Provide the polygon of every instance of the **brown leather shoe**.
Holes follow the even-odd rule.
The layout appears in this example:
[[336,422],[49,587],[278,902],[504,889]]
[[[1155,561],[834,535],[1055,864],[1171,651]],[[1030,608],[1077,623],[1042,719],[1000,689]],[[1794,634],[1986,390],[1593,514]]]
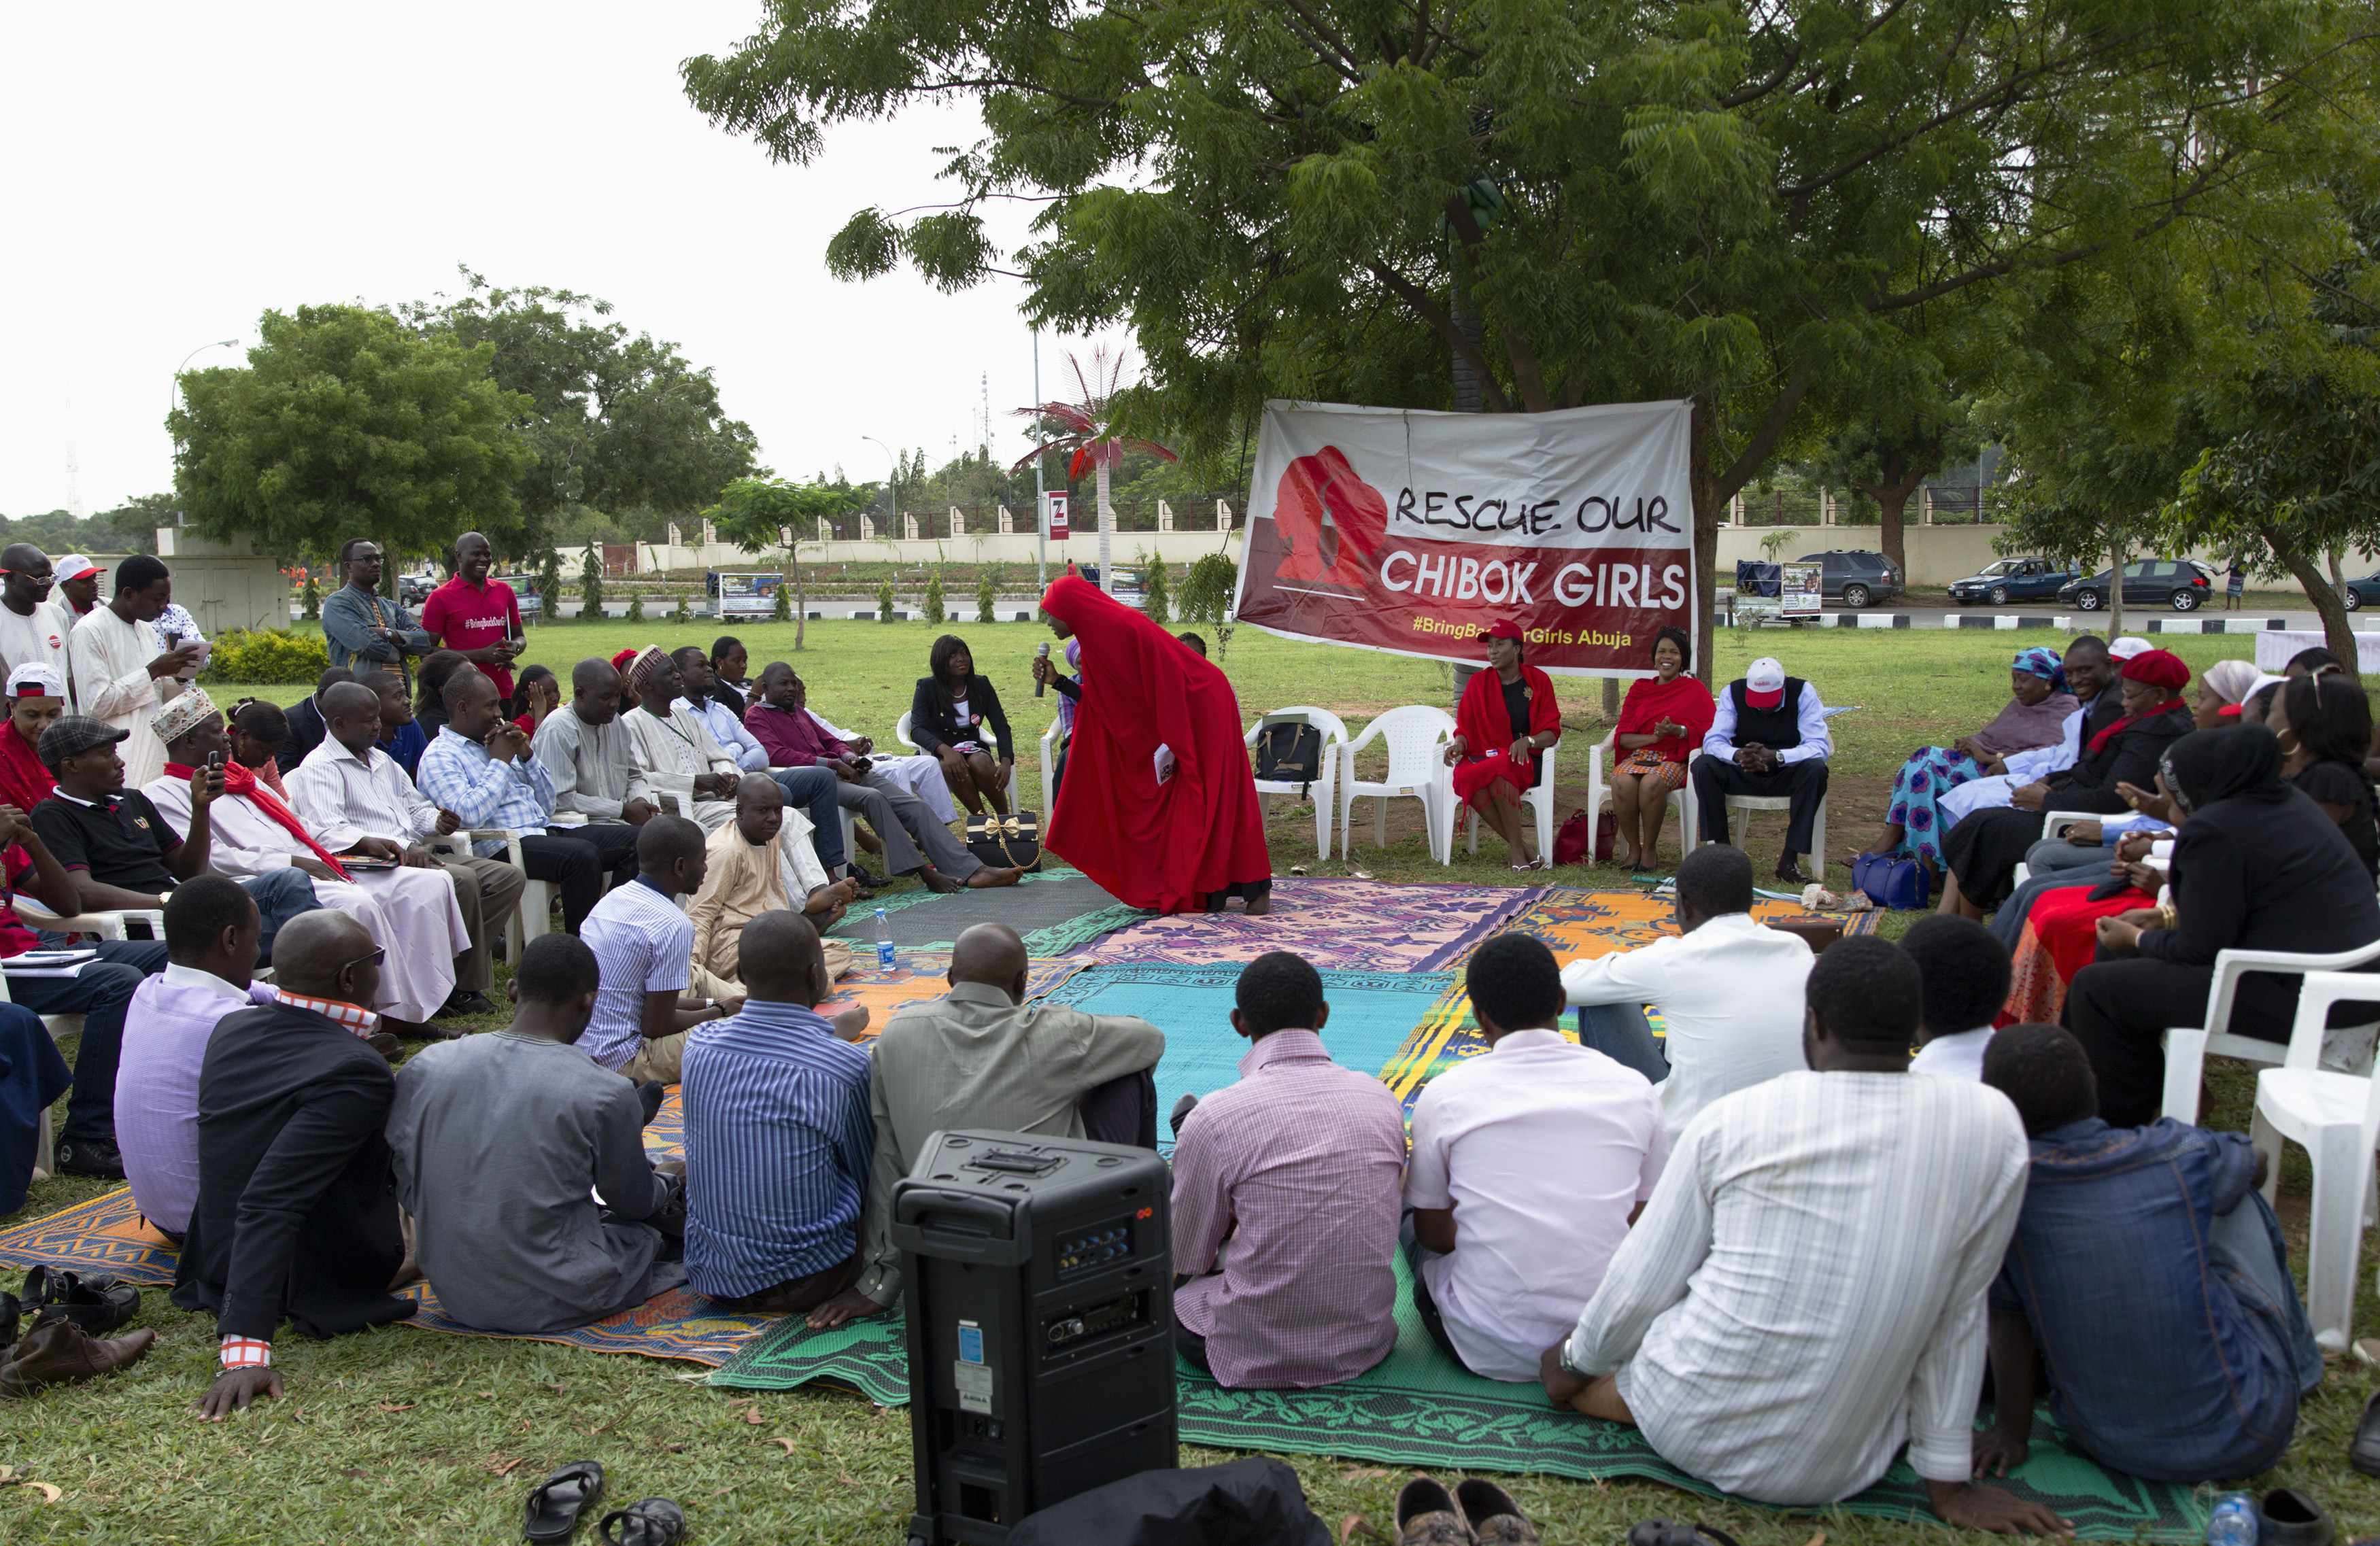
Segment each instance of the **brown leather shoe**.
[[1457,1502],[1481,1546],[1540,1546],[1540,1535],[1523,1515],[1514,1500],[1500,1486],[1474,1477],[1461,1481],[1456,1490]]
[[1472,1546],[1476,1540],[1444,1485],[1431,1478],[1416,1477],[1402,1487],[1396,1504],[1399,1546]]
[[53,1311],[44,1314],[18,1340],[6,1365],[0,1367],[0,1396],[23,1397],[49,1385],[75,1383],[114,1372],[139,1361],[156,1341],[156,1332],[144,1328],[107,1340],[94,1339],[65,1317]]

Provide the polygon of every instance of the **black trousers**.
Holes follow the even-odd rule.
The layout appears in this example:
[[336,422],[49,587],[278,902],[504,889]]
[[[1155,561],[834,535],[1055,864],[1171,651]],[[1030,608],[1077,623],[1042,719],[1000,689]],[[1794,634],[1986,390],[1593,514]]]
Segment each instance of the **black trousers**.
[[1690,777],[1698,809],[1700,840],[1728,843],[1730,839],[1725,797],[1730,794],[1757,797],[1786,797],[1791,799],[1786,850],[1795,855],[1811,852],[1817,806],[1828,792],[1828,770],[1826,759],[1815,757],[1763,773],[1753,773],[1711,754],[1696,755],[1690,767]]
[[1401,1243],[1412,1282],[1412,1301],[1427,1333],[1436,1347],[1459,1368],[1470,1371],[1452,1342],[1445,1325],[1442,1315],[1428,1289],[1423,1270],[1426,1252],[1414,1236],[1412,1214],[1408,1212],[1402,1226]]
[[1157,1101],[1152,1069],[1123,1075],[1087,1091],[1078,1105],[1087,1139],[1095,1141],[1134,1146],[1152,1150],[1157,1147]]
[[[2084,1046],[2099,1086],[2099,1115],[2113,1127],[2137,1127],[2155,1121],[2162,1112],[2165,1066],[2163,1036],[2170,1027],[2202,1025],[2213,980],[2213,967],[2186,965],[2134,957],[2102,957],[2076,974],[2066,997],[2060,1019]],[[2240,981],[2228,1025],[2208,1029],[2286,1044],[2295,1014],[2300,980],[2288,974],[2252,973]],[[2374,1017],[2372,1005],[2340,1004],[2329,1017],[2335,1026],[2367,1022]],[[2380,979],[2374,979],[2374,1000],[2380,1002]]]
[[547,834],[526,836],[520,841],[528,877],[556,885],[561,894],[566,932],[577,936],[582,922],[610,885],[631,881],[638,873],[636,848],[638,828],[626,823],[591,822],[582,827],[551,829]]

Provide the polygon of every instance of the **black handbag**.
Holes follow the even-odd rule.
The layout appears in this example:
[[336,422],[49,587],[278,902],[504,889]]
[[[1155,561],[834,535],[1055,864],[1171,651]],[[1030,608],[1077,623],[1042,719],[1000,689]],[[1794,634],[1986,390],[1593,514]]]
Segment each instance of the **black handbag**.
[[1300,798],[1306,796],[1308,786],[1320,778],[1324,743],[1321,730],[1303,719],[1268,719],[1260,725],[1256,744],[1256,779],[1265,781],[1298,783]]
[[1041,865],[1038,815],[1032,811],[1018,810],[1004,817],[995,815],[969,817],[965,839],[970,852],[987,866],[998,868],[1013,867],[1037,873]]

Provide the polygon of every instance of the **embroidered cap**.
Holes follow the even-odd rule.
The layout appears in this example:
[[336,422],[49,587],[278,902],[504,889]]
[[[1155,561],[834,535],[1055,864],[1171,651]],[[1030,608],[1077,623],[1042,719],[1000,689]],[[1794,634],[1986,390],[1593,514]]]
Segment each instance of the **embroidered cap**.
[[55,773],[64,761],[99,746],[119,743],[128,738],[129,731],[91,716],[63,716],[42,732],[36,749],[41,761]]
[[203,689],[192,685],[168,702],[156,715],[152,727],[159,739],[170,743],[218,714],[217,707]]

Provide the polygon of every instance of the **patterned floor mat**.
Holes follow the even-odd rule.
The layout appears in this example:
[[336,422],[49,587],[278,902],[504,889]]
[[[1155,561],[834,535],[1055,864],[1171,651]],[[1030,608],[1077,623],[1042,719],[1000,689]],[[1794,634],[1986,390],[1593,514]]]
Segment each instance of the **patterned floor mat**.
[[[1308,1392],[1231,1392],[1184,1365],[1176,1367],[1180,1433],[1184,1441],[1227,1449],[1331,1455],[1424,1469],[1553,1475],[1584,1480],[1643,1480],[1713,1498],[1721,1494],[1666,1463],[1635,1430],[1550,1409],[1536,1384],[1508,1384],[1472,1376],[1436,1350],[1414,1313],[1400,1264],[1399,1337],[1390,1358],[1355,1382]],[[2204,1540],[2207,1512],[2188,1488],[2147,1482],[2107,1471],[2066,1444],[2044,1411],[2036,1425],[2032,1457],[2007,1483],[2021,1494],[2037,1498],[2074,1523],[2083,1539],[2178,1542]],[[907,1403],[906,1360],[900,1321],[880,1318],[815,1335],[798,1322],[784,1322],[710,1377],[710,1383],[738,1389],[785,1390],[819,1380],[846,1385],[885,1407]],[[1935,1525],[1920,1479],[1898,1463],[1879,1484],[1840,1506],[1850,1513]]]
[[1156,917],[1143,916],[1081,951],[1098,960],[1197,965],[1244,964],[1269,950],[1293,950],[1320,968],[1376,971],[1439,971],[1461,960],[1518,912],[1540,900],[1540,889],[1459,885],[1396,885],[1343,877],[1282,877],[1274,882],[1272,911],[1253,918],[1238,912]]
[[1024,936],[1028,957],[1053,958],[1148,916],[1145,912],[1124,905],[1082,872],[1059,865],[1022,878],[1015,887],[939,894],[920,889],[905,890],[875,902],[855,905],[829,934],[850,943],[855,949],[871,957],[877,938],[874,912],[880,907],[897,950],[949,951],[963,930],[983,921],[1005,924]]

